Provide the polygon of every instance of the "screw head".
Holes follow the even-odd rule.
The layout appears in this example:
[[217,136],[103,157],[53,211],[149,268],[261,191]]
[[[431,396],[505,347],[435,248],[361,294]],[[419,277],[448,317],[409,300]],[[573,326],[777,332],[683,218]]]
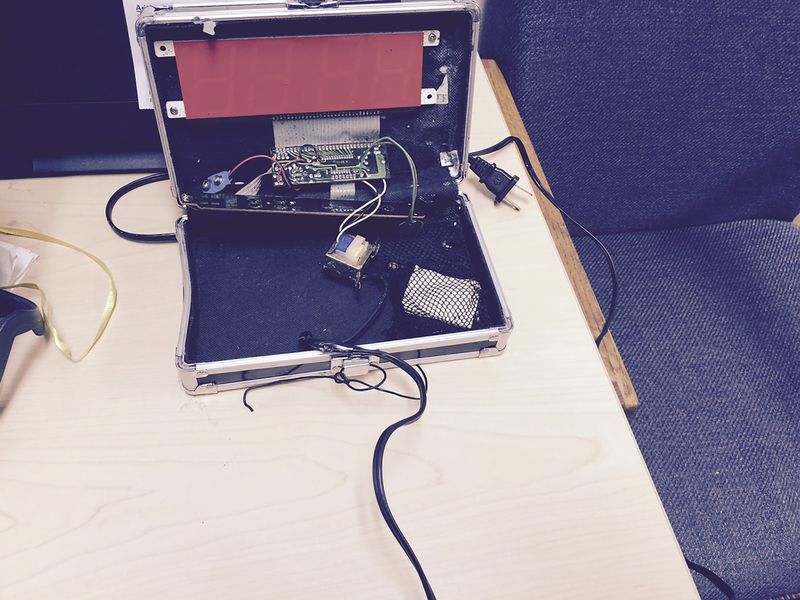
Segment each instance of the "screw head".
[[436,33],[432,32],[431,31],[428,35],[428,38],[429,42],[434,42],[437,40],[437,36]]
[[222,183],[222,177],[218,175],[214,177],[214,184],[219,185]]
[[209,189],[210,189],[210,183],[207,179],[202,182],[202,189],[206,191]]
[[169,113],[174,116],[175,116],[179,114],[178,108],[173,106],[169,108]]

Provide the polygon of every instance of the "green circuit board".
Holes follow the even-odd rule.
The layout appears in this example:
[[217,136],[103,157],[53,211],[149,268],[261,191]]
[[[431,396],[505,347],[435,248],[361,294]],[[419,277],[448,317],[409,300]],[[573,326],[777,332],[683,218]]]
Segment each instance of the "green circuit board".
[[328,145],[307,145],[277,148],[273,150],[273,156],[281,163],[285,165],[282,170],[277,168],[273,172],[273,181],[275,186],[285,186],[287,177],[292,186],[316,184],[388,179],[389,175],[386,157],[382,146],[365,143],[347,143]]

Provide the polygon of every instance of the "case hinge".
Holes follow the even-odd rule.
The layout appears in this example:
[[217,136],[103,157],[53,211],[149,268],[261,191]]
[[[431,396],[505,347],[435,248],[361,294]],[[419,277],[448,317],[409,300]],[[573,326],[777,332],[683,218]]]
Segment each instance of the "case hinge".
[[286,0],[286,4],[287,8],[292,9],[315,8],[335,8],[339,6],[339,0]]
[[[343,4],[360,4],[364,3],[363,0],[285,0],[286,6],[291,9],[314,8],[335,8]],[[399,0],[372,0],[372,2],[383,3],[396,2]],[[436,43],[432,43],[428,45],[438,45],[438,39]]]

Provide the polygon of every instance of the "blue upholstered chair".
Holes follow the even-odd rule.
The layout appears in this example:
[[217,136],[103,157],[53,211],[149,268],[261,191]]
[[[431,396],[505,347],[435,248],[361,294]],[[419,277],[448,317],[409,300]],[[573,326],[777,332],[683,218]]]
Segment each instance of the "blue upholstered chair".
[[[495,58],[504,72],[558,201],[607,243],[619,269],[621,294],[618,317],[612,330],[642,402],[630,421],[686,557],[718,571],[743,599],[800,598],[800,228],[791,222],[800,212],[800,5],[797,0],[592,2],[576,1],[488,0],[481,47],[484,58]],[[575,243],[601,303],[610,283],[604,261],[588,239],[575,236]],[[700,578],[697,583],[704,599],[721,596]]]

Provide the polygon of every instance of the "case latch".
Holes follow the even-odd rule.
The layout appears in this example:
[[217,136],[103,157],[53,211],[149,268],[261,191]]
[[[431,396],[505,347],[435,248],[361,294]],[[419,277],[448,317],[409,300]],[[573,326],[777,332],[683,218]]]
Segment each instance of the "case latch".
[[286,0],[286,6],[291,9],[314,8],[335,8],[339,6],[339,0]]
[[365,376],[368,373],[371,367],[369,358],[356,358],[338,357],[331,360],[331,370],[336,371],[341,371],[348,378]]

